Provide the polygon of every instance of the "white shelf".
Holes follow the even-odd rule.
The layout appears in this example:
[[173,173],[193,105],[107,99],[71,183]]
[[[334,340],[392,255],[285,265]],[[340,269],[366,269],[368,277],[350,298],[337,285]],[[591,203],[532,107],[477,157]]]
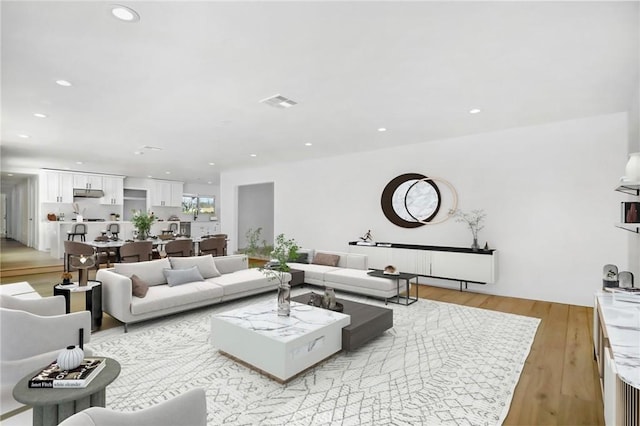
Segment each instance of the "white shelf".
[[615,226],[622,229],[637,233],[640,233],[640,223],[615,223]]
[[633,182],[629,181],[631,182],[624,182],[619,185],[615,190],[619,192],[637,196],[640,196],[640,182]]

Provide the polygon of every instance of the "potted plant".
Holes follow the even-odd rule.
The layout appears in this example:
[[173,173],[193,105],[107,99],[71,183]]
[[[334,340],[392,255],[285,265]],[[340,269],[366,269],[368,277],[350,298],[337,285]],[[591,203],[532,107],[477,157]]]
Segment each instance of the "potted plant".
[[459,210],[455,214],[457,222],[463,222],[467,224],[472,233],[473,239],[473,243],[471,248],[475,251],[479,251],[478,240],[478,232],[484,228],[484,224],[483,224],[486,214],[483,210],[473,210],[467,213]]
[[285,283],[285,273],[289,272],[290,268],[287,264],[288,260],[297,258],[297,254],[298,246],[294,239],[286,239],[284,234],[279,234],[276,238],[273,250],[271,253],[271,261],[260,270],[271,280],[278,280],[278,316],[289,316],[290,312],[290,288],[288,280]]
[[63,272],[61,277],[63,281],[62,284],[67,285],[71,283],[72,275],[70,272]]
[[140,210],[133,210],[132,222],[137,231],[138,237],[136,237],[140,240],[146,240],[149,235],[150,230],[152,225],[156,219],[153,213],[148,212],[144,212]]

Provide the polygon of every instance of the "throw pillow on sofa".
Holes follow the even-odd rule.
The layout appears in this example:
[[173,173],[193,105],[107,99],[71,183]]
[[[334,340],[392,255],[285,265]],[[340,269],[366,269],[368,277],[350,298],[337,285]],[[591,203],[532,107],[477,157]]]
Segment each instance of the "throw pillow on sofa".
[[144,298],[148,291],[149,285],[135,274],[130,277],[132,284],[132,295],[140,298]]
[[150,286],[165,284],[167,282],[163,272],[163,268],[171,268],[171,264],[167,258],[155,260],[133,263],[116,263],[114,266],[114,272],[127,277],[130,277],[135,274]]
[[221,274],[216,267],[213,256],[211,254],[203,256],[181,257],[169,257],[172,269],[185,269],[197,266],[198,269],[203,278],[207,279],[208,278],[219,277]]
[[204,279],[200,273],[197,266],[193,266],[193,267],[185,269],[164,269],[163,272],[166,277],[167,282],[170,287],[192,282],[203,281]]
[[320,265],[330,266],[334,267],[338,265],[340,259],[339,255],[324,253],[316,253],[313,259],[313,264]]

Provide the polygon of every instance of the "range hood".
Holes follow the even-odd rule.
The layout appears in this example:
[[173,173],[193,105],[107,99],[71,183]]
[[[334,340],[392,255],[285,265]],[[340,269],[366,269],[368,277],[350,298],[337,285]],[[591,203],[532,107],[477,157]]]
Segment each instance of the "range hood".
[[104,197],[104,192],[101,190],[96,189],[74,188],[73,191],[73,197],[92,198],[100,198]]

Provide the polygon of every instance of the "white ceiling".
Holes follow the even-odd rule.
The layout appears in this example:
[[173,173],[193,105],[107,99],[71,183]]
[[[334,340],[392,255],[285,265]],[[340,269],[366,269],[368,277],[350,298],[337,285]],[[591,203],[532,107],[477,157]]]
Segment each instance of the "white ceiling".
[[[124,23],[110,16],[109,2],[2,2],[2,104],[1,161],[3,181],[8,171],[23,172],[43,167],[172,179],[197,183],[218,182],[219,171],[422,142],[502,129],[629,110],[638,82],[639,2],[337,2],[122,2],[141,14],[139,23]],[[299,102],[293,109],[275,109],[258,102],[277,93]],[[66,88],[54,84],[57,79],[69,80],[74,86]],[[145,145],[163,148],[157,152],[140,149]],[[49,115],[45,120],[32,116],[36,111]],[[482,108],[481,114],[468,114],[471,108]]]

